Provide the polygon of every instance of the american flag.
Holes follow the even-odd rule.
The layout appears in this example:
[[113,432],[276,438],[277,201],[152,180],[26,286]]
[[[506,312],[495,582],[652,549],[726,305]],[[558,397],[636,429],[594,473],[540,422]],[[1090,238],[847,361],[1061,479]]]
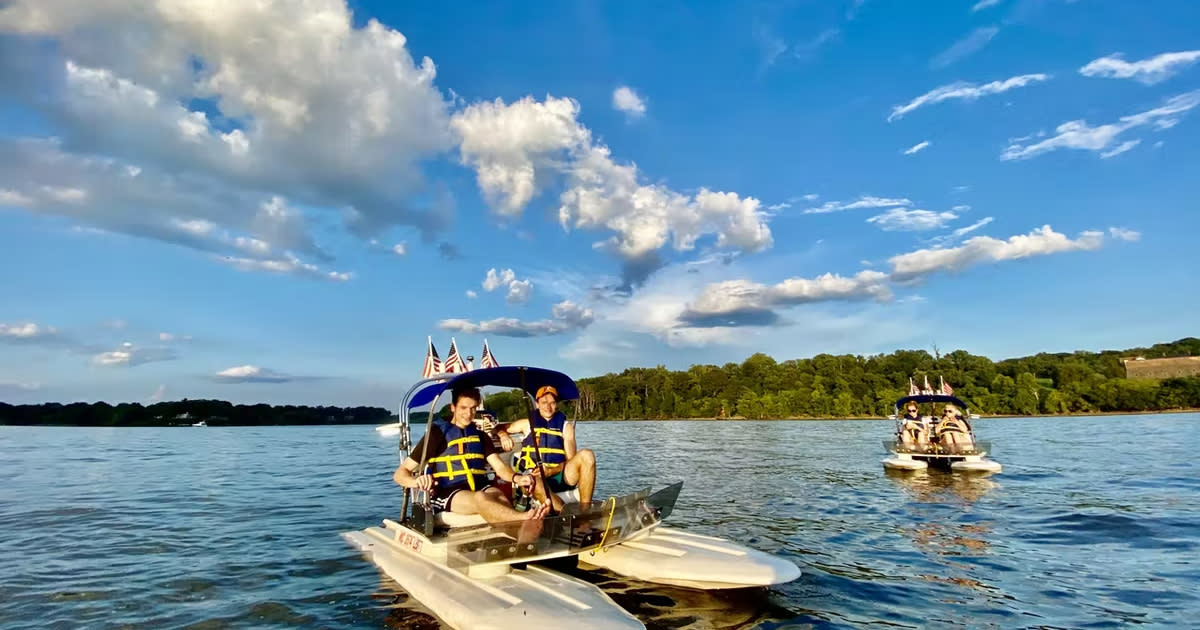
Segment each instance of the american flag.
[[[941,393],[945,395],[953,395],[953,388],[947,383],[942,378],[941,383]],[[941,379],[941,377],[938,378]]]
[[444,371],[447,373],[464,373],[469,371],[465,362],[458,352],[454,338],[452,340],[448,356],[444,364]]
[[496,360],[489,347],[486,339],[485,338],[481,362],[481,368],[490,368],[499,367],[498,361]]
[[921,393],[931,394],[934,393],[928,381],[928,377],[926,374],[924,377],[924,388]]
[[427,355],[425,361],[422,378],[428,378],[442,371],[442,364],[430,337],[428,341]]

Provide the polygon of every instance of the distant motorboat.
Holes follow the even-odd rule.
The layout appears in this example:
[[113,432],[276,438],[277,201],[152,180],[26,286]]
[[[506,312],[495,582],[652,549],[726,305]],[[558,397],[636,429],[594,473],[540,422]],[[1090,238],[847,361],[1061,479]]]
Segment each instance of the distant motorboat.
[[[888,417],[896,422],[894,438],[883,443],[890,454],[881,461],[885,469],[900,471],[918,471],[934,468],[955,472],[999,473],[1002,469],[1001,464],[987,457],[991,449],[991,443],[977,440],[969,421],[978,418],[970,413],[965,402],[953,395],[927,390],[902,397],[896,401],[893,414]],[[909,404],[951,405],[957,407],[964,415],[959,417],[963,427],[953,429],[962,436],[953,443],[947,443],[945,437],[938,439],[943,430],[938,429],[948,421],[938,419],[936,414],[923,415],[912,421],[906,420],[902,410]]]
[[192,424],[191,426],[196,427],[206,427],[208,426],[206,422],[207,421],[202,420],[200,421]]
[[401,429],[401,424],[397,422],[395,423],[386,424],[375,427],[375,430],[382,436],[393,436],[398,435]]

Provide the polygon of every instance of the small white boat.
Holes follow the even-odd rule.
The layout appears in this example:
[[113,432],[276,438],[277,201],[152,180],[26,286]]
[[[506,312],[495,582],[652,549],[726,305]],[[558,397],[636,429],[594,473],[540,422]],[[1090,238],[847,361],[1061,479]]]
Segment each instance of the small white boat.
[[[978,441],[969,422],[979,417],[971,414],[965,402],[950,394],[936,393],[926,391],[901,397],[895,402],[893,414],[887,417],[896,422],[894,438],[883,443],[889,454],[881,461],[885,469],[899,471],[918,471],[933,468],[956,472],[1000,473],[1003,465],[987,457],[991,450],[991,443]],[[909,426],[901,412],[909,403],[919,405],[953,405],[963,412],[962,421],[965,429],[961,443],[949,444],[938,438],[939,421],[936,414],[921,415],[918,420],[911,423],[917,427]]]
[[401,427],[401,423],[398,422],[376,426],[375,429],[379,434],[381,436],[388,437],[400,435]]
[[[649,489],[593,502],[589,510],[564,509],[563,514],[542,519],[540,527],[529,521],[489,524],[480,516],[445,513],[434,514],[424,493],[405,489],[400,519],[383,519],[383,525],[342,533],[343,537],[447,625],[457,630],[504,629],[540,623],[590,629],[644,629],[644,625],[594,585],[548,568],[543,563],[554,559],[576,557],[580,569],[602,568],[633,579],[688,588],[721,589],[770,586],[798,579],[802,571],[792,561],[725,540],[664,526],[684,483],[678,482],[651,494]],[[579,397],[575,382],[560,372],[524,366],[506,366],[433,376],[417,383],[405,396],[399,429],[401,460],[409,455],[411,444],[407,419],[409,410],[427,405],[434,410],[441,393],[459,386],[519,388],[531,397],[540,385],[553,384],[564,401]],[[568,503],[578,503],[577,491],[558,493]]]

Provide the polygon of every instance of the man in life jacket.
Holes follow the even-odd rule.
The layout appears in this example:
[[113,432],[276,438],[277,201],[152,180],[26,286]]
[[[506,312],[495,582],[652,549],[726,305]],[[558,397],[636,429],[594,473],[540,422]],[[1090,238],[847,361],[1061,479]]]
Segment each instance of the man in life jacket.
[[544,488],[534,474],[516,474],[503,459],[490,438],[474,424],[474,416],[482,398],[478,388],[452,392],[451,421],[431,418],[425,434],[410,453],[420,458],[425,452],[431,473],[414,475],[421,463],[408,456],[395,471],[393,479],[399,485],[431,492],[434,511],[448,511],[458,514],[478,514],[491,524],[544,518],[550,508],[549,501],[525,512],[514,510],[508,497],[488,479],[485,463],[490,465],[500,479],[544,496]]
[[537,389],[535,398],[538,409],[532,420],[523,417],[497,429],[505,449],[511,451],[512,445],[510,434],[525,434],[516,468],[521,472],[532,471],[544,477],[547,489],[554,493],[579,488],[580,509],[585,511],[590,508],[595,484],[596,462],[594,453],[589,449],[577,449],[574,421],[568,422],[564,414],[557,410],[558,392],[553,386],[547,385]]

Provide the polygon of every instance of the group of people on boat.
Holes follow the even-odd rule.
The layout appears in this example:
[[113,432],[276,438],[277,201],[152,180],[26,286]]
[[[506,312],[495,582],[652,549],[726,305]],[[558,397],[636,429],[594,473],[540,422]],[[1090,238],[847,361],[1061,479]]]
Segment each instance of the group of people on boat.
[[[580,510],[587,510],[591,504],[595,481],[596,461],[593,450],[577,448],[574,421],[569,421],[558,408],[559,392],[550,384],[536,390],[537,413],[485,431],[474,421],[483,396],[477,387],[452,390],[450,419],[431,418],[425,434],[395,471],[393,479],[400,486],[428,492],[435,511],[467,515],[478,514],[490,523],[540,519],[563,511],[564,505],[557,492],[578,489]],[[525,511],[515,506],[510,492],[505,486],[528,494],[533,500]],[[512,467],[502,455],[515,449],[512,435],[524,435],[518,457]],[[427,460],[427,469],[417,474],[421,464],[414,456]],[[489,432],[498,435],[502,450],[498,449]],[[493,480],[488,472],[489,466],[496,476]]]
[[914,401],[908,401],[905,406],[905,412],[901,422],[900,435],[901,444],[909,451],[922,452],[937,452],[951,454],[968,452],[975,448],[971,430],[961,411],[953,403],[945,403],[940,417],[921,416],[918,404]]

